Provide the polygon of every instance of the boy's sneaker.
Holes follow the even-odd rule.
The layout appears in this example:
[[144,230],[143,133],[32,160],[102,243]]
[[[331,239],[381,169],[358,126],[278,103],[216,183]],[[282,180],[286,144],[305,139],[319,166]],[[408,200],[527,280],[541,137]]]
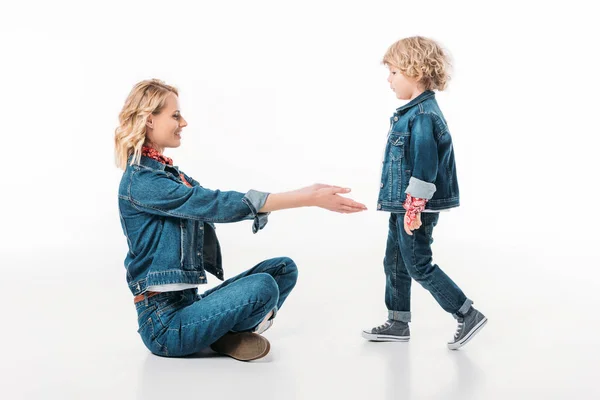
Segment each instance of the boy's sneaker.
[[487,322],[487,318],[480,312],[472,307],[464,316],[457,319],[458,325],[453,341],[448,343],[448,348],[452,350],[456,350],[460,348],[470,341],[485,325]]
[[384,324],[369,330],[363,330],[362,335],[365,339],[373,341],[390,341],[407,342],[410,338],[410,330],[407,322],[389,320]]
[[229,332],[215,342],[210,346],[214,352],[226,355],[241,361],[252,361],[263,357],[267,355],[270,349],[270,344],[267,339],[258,334],[250,332],[241,332],[237,333]]

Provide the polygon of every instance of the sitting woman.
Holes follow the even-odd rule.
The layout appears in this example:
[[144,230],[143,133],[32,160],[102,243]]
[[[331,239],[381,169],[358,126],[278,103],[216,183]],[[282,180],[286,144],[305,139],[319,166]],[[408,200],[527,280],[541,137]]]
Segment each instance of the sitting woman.
[[180,111],[177,89],[158,80],[145,80],[134,86],[119,115],[119,125],[115,133],[116,164],[124,171],[119,188],[119,206],[121,226],[126,237],[129,250],[125,259],[127,282],[133,295],[138,317],[139,333],[145,345],[152,353],[163,356],[183,356],[195,353],[209,346],[215,351],[245,361],[260,359],[270,351],[270,343],[260,334],[272,325],[274,318],[296,283],[297,267],[291,259],[286,257],[269,259],[203,293],[198,294],[198,286],[207,282],[206,271],[223,280],[220,245],[213,224],[253,220],[253,233],[263,228],[271,211],[308,206],[314,206],[342,213],[354,213],[367,209],[364,205],[339,195],[351,191],[340,187],[319,184],[289,192],[272,194],[251,190],[246,193],[206,189],[177,167],[164,154],[164,149],[180,147],[181,131],[188,125]]

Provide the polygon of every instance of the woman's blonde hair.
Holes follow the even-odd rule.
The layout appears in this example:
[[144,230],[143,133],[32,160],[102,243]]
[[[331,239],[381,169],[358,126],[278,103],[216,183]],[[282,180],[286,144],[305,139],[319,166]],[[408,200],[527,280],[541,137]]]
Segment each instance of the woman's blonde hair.
[[135,85],[128,96],[122,109],[119,115],[119,125],[115,131],[115,158],[117,166],[125,171],[129,156],[133,155],[131,165],[139,163],[142,151],[142,147],[146,138],[146,124],[148,117],[152,114],[156,115],[160,113],[166,102],[167,98],[171,92],[178,96],[178,90],[174,87],[166,84],[162,81],[157,79],[143,80]]
[[389,47],[382,60],[383,64],[396,67],[407,77],[415,78],[426,90],[437,90],[442,91],[446,88],[450,78],[449,74],[450,62],[448,54],[442,48],[439,44],[430,39],[418,36],[401,39]]

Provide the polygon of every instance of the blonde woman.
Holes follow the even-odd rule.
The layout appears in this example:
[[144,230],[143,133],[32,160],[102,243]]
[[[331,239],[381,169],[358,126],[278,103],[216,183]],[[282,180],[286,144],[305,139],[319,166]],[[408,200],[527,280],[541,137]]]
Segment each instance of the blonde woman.
[[163,356],[183,356],[195,353],[209,346],[215,351],[243,361],[255,360],[265,356],[270,350],[270,343],[260,334],[270,327],[276,314],[295,285],[298,271],[294,261],[285,257],[267,260],[199,295],[198,286],[207,283],[206,271],[222,281],[224,276],[221,261],[221,251],[214,224],[252,220],[254,234],[263,228],[271,211],[308,206],[314,206],[341,213],[355,213],[367,209],[364,205],[339,195],[351,191],[344,188],[319,184],[290,192],[273,194],[252,190],[246,193],[206,189],[177,167],[164,153],[166,149],[180,147],[181,132],[188,125],[180,110],[177,89],[158,80],[146,80],[135,85],[125,102],[119,117],[119,125],[115,133],[116,164],[124,171],[119,188],[119,207],[121,224],[129,249],[125,259],[127,282],[133,295],[138,317],[139,333],[145,345],[152,353]]

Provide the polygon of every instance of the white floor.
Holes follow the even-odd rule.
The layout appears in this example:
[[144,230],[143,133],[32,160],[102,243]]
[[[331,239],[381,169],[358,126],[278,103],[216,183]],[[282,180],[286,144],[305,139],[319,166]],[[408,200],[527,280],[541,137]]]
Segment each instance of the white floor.
[[[503,248],[449,239],[435,247],[437,260],[489,317],[489,324],[462,351],[450,352],[445,344],[455,331],[455,322],[438,307],[429,293],[414,285],[412,339],[410,343],[373,343],[362,340],[360,329],[382,323],[386,316],[383,298],[382,245],[359,247],[352,242],[344,254],[327,254],[325,241],[310,241],[315,251],[298,250],[293,256],[299,264],[300,278],[296,287],[267,336],[273,346],[270,354],[259,362],[243,363],[208,352],[193,358],[170,359],[151,356],[137,336],[135,313],[120,265],[123,255],[112,250],[76,251],[67,248],[33,254],[5,251],[1,257],[9,277],[0,281],[3,302],[2,315],[0,373],[0,399],[170,399],[175,398],[252,399],[600,399],[600,361],[597,271],[597,258],[570,250],[576,245]],[[239,246],[239,253],[226,256],[228,276],[243,269],[240,261],[269,252],[265,247],[245,256],[249,248]],[[225,240],[227,248],[237,247]]]

